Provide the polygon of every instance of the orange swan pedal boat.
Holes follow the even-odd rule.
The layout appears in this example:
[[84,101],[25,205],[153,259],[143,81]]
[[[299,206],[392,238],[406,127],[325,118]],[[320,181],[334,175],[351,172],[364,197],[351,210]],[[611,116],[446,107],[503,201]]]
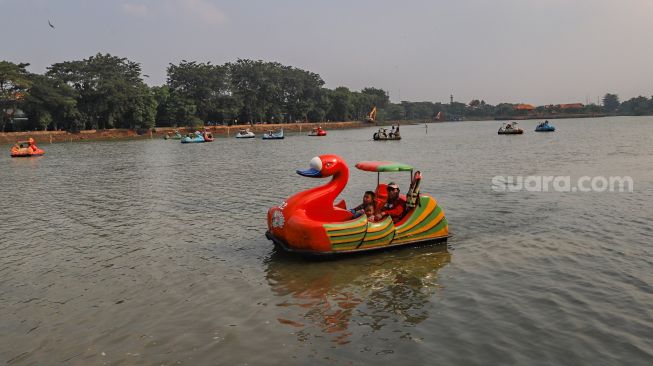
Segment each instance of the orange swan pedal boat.
[[308,134],[308,136],[325,136],[327,135],[327,131],[321,128],[321,126],[316,127],[318,128],[313,128]]
[[[347,208],[343,200],[334,206],[334,201],[348,183],[349,170],[345,161],[337,155],[321,155],[310,160],[310,169],[296,171],[299,175],[316,178],[333,177],[329,183],[294,194],[280,205],[270,208],[267,215],[268,229],[265,236],[286,251],[312,255],[327,255],[357,252],[420,244],[445,242],[449,236],[448,224],[443,211],[434,198],[418,193],[422,174],[418,171],[413,175],[413,168],[409,165],[392,162],[361,162],[355,165],[358,169],[379,173],[379,183],[381,172],[411,171],[411,186],[406,196],[406,206],[403,217],[395,223],[389,215],[378,222],[369,222],[365,214],[356,218]],[[375,205],[377,209],[383,206],[387,197],[387,184],[377,184]]]
[[11,149],[11,157],[25,157],[40,156],[45,154],[45,151],[39,148],[35,144],[35,140],[32,138],[30,138],[26,141],[20,141],[15,144]]

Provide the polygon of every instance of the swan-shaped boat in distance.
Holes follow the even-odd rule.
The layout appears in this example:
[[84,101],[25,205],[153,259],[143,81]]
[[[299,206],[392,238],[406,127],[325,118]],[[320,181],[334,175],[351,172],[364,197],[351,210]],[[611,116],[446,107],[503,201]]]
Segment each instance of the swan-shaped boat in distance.
[[267,140],[284,139],[284,129],[277,130],[279,131],[270,130],[262,135],[262,139]]
[[399,130],[399,126],[396,127],[392,126],[392,128],[389,132],[386,128],[379,128],[379,130],[373,134],[373,140],[376,141],[399,140],[401,140],[401,136]]
[[171,134],[169,131],[164,137],[164,139],[167,140],[171,139],[174,140],[181,140],[183,136],[182,136],[177,129],[176,131],[175,129],[174,134]]
[[240,129],[236,135],[235,137],[241,139],[255,138],[255,134],[248,128],[246,129]]
[[11,153],[11,157],[26,157],[41,156],[45,154],[45,151],[39,148],[35,144],[35,140],[31,137],[26,141],[19,141],[12,147],[10,151]]
[[377,209],[383,206],[387,197],[387,184],[380,183],[380,172],[411,172],[411,185],[406,196],[406,206],[403,217],[394,223],[390,215],[377,222],[370,222],[366,216],[355,217],[347,208],[344,200],[334,205],[334,201],[346,186],[349,178],[349,170],[345,161],[339,156],[330,154],[316,157],[310,161],[310,169],[296,171],[299,175],[316,178],[333,177],[328,183],[295,194],[279,205],[270,208],[267,216],[268,230],[265,236],[286,251],[309,255],[328,255],[350,253],[420,244],[445,242],[449,236],[448,224],[443,211],[434,198],[419,192],[421,173],[417,172],[413,175],[413,167],[405,164],[390,162],[360,162],[355,166],[359,169],[378,173],[375,205]]
[[214,138],[211,133],[210,133],[206,131],[202,132],[196,131],[195,132],[194,134],[182,137],[180,141],[182,143],[199,143],[210,142],[214,141]]
[[549,124],[548,120],[544,122],[537,125],[535,131],[536,132],[554,132],[556,127],[551,124]]
[[523,134],[524,130],[519,127],[518,126],[518,122],[514,122],[512,123],[504,123],[500,129],[498,130],[498,134],[501,135]]
[[321,128],[321,126],[316,127],[318,128],[313,128],[308,134],[308,136],[325,136],[327,135],[327,131]]

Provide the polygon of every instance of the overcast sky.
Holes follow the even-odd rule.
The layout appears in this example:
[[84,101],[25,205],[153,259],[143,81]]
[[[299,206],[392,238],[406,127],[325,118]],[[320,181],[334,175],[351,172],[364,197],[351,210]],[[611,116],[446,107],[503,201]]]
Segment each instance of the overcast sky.
[[456,101],[467,102],[477,98],[493,104],[501,102],[522,102],[535,104],[593,102],[607,92],[617,93],[622,100],[640,95],[653,96],[653,0],[331,0],[325,1],[293,0],[0,0],[0,31],[3,36],[0,59],[31,63],[29,71],[41,73],[52,63],[86,58],[99,52],[121,56],[140,63],[150,85],[165,83],[167,65],[182,60],[210,61],[216,64],[247,58],[281,62],[320,74],[328,87],[346,86],[356,91],[369,85],[388,90],[392,100],[448,102],[451,92]]

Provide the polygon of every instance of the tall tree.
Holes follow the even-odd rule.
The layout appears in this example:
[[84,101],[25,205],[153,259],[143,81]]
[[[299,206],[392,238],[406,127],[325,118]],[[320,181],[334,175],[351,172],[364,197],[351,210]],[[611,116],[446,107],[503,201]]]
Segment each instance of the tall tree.
[[630,99],[621,103],[618,110],[620,114],[631,115],[645,115],[653,113],[653,100],[649,100],[648,98],[641,96]]
[[0,61],[0,132],[4,132],[7,123],[11,120],[13,115],[18,107],[27,89],[30,85],[29,74],[26,70],[28,63],[23,63],[17,64],[6,61]]
[[58,79],[42,75],[32,74],[30,77],[31,85],[25,98],[23,106],[29,118],[29,129],[35,128],[44,130],[50,127],[53,131],[60,128],[71,129],[79,129],[79,113],[76,100],[77,94],[74,89],[65,83]]
[[381,108],[385,108],[389,102],[389,95],[385,90],[377,88],[371,87],[367,87],[363,89],[362,88],[361,93],[371,98],[369,100],[371,103],[370,107],[375,106],[380,109]]
[[209,62],[205,63],[189,62],[184,60],[177,65],[170,64],[167,70],[168,77],[167,84],[171,92],[192,101],[196,106],[196,116],[203,121],[212,120],[222,121],[229,118],[236,113],[240,106],[240,101],[232,94],[229,76],[229,70],[228,66],[213,65]]
[[617,94],[613,94],[607,93],[603,98],[603,104],[605,112],[609,113],[613,113],[616,112],[619,106],[619,98]]
[[165,113],[170,119],[173,126],[181,125],[188,126],[195,126],[200,124],[201,120],[196,116],[197,108],[192,100],[176,93],[171,93],[166,103],[166,108]]
[[350,120],[354,108],[351,91],[345,87],[338,87],[330,93],[331,106],[327,114],[327,118],[334,121],[345,121]]
[[48,68],[47,75],[66,82],[78,92],[77,105],[86,123],[85,128],[93,129],[100,128],[116,128],[147,127],[153,124],[153,119],[143,117],[155,114],[150,109],[156,109],[156,103],[152,94],[142,80],[140,64],[108,54],[103,55],[99,54],[80,61],[70,61],[54,64]]

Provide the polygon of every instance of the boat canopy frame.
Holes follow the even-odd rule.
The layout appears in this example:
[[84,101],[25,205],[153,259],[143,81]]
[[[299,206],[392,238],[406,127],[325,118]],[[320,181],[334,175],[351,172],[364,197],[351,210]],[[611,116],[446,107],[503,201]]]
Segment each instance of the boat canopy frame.
[[355,167],[360,170],[372,172],[377,172],[377,187],[380,183],[380,174],[383,172],[399,172],[406,171],[410,172],[410,177],[411,183],[413,178],[413,172],[414,168],[410,165],[402,163],[389,161],[364,161],[356,163]]

